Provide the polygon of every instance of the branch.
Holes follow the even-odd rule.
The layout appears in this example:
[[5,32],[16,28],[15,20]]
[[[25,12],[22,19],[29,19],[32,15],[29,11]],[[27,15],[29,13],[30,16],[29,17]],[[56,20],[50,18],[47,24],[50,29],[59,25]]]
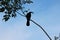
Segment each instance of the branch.
[[21,9],[21,10],[25,17],[25,12],[24,14],[23,9]]
[[24,17],[26,16],[24,15],[23,15],[16,11],[18,14]]
[[[42,27],[43,26],[41,26],[33,20],[31,18],[30,22],[31,21],[43,30],[43,31],[50,40],[52,40],[50,36],[48,34]],[[24,17],[27,17],[25,15],[21,15],[21,14],[17,12],[18,14]],[[23,13],[23,12],[22,11],[22,13]]]
[[41,26],[33,20],[31,18],[30,22],[31,21],[39,27],[40,27],[50,40],[52,40],[50,36],[48,34],[42,27],[43,26]]

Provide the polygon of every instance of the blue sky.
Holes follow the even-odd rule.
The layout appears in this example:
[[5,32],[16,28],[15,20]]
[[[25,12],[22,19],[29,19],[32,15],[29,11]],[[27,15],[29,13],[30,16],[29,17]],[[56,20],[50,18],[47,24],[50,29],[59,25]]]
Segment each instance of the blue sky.
[[[33,14],[32,15],[32,19],[34,20],[44,28],[48,33],[51,37],[53,40],[54,38],[54,36],[58,36],[60,32],[59,29],[60,31],[60,0],[31,0],[35,3],[29,5],[28,4],[26,8],[31,8],[29,9],[35,13]],[[23,17],[19,15],[14,19],[15,18],[11,18],[9,21],[5,22],[1,20],[3,18],[1,18],[3,15],[3,13],[0,13],[0,40],[50,40],[48,38],[40,28],[33,23],[31,21],[31,25],[28,27],[25,25],[26,21],[27,20]]]

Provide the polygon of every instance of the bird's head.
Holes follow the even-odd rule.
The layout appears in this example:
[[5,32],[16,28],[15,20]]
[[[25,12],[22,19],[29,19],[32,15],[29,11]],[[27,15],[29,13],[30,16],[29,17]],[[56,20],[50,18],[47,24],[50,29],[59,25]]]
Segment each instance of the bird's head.
[[28,12],[31,13],[33,14],[33,12]]

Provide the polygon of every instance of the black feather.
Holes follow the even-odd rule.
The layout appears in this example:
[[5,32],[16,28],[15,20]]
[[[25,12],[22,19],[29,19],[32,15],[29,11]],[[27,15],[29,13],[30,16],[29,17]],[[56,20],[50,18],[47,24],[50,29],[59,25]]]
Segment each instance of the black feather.
[[29,26],[30,25],[31,13],[33,12],[28,12],[30,13],[27,13],[26,17],[27,21],[26,25]]

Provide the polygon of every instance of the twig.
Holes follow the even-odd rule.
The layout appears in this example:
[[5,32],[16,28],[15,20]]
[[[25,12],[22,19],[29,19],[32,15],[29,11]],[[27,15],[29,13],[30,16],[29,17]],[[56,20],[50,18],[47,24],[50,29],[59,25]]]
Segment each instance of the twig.
[[26,16],[24,15],[23,15],[16,11],[18,14],[24,17]]
[[25,16],[25,12],[24,14],[23,9],[21,9],[22,12]]

